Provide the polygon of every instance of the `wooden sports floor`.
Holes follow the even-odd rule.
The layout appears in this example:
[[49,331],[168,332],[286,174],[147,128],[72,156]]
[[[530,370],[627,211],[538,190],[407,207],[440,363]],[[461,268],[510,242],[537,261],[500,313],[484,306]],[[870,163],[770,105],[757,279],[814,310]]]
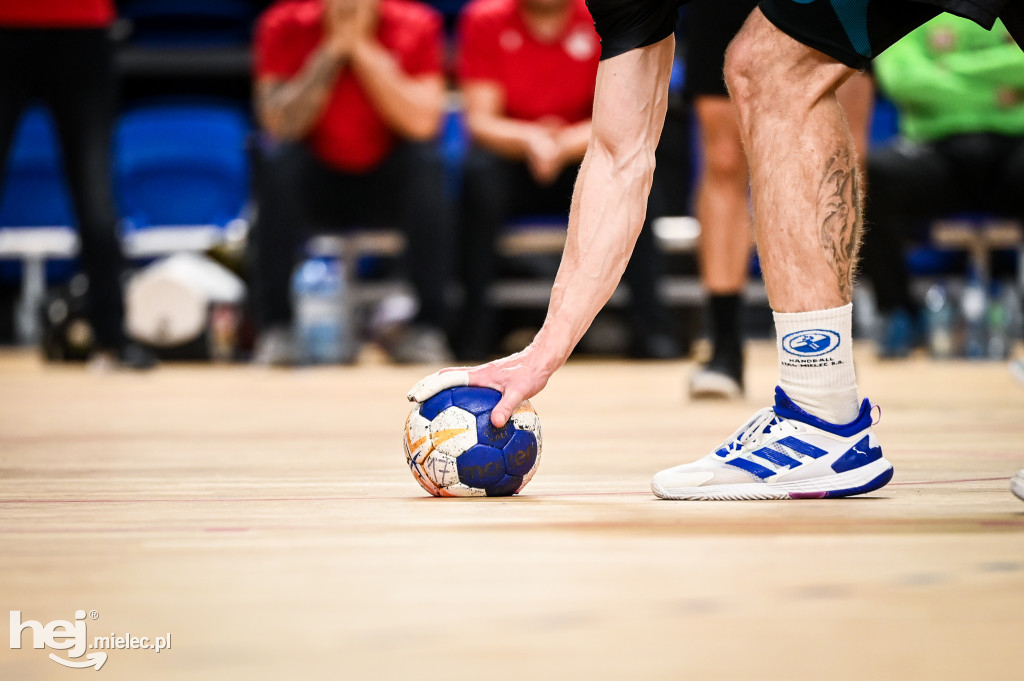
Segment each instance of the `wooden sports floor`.
[[1008,478],[1024,464],[1024,390],[1001,363],[876,362],[866,346],[858,348],[861,388],[883,407],[877,434],[898,471],[891,486],[867,497],[846,500],[766,502],[664,502],[648,493],[653,471],[702,456],[768,400],[775,376],[772,345],[752,348],[747,402],[692,404],[683,392],[692,364],[577,361],[568,365],[534,401],[545,426],[545,448],[539,474],[518,499],[427,499],[405,468],[401,440],[406,390],[427,369],[390,367],[371,360],[357,368],[281,371],[245,367],[165,366],[148,375],[93,374],[80,367],[43,367],[30,353],[0,352],[0,608],[45,625],[85,610],[88,636],[171,636],[170,650],[112,650],[100,671],[63,668],[25,632],[21,650],[0,642],[0,680],[93,678],[145,680],[322,679],[1013,679],[1024,679],[1024,504],[1008,493]]

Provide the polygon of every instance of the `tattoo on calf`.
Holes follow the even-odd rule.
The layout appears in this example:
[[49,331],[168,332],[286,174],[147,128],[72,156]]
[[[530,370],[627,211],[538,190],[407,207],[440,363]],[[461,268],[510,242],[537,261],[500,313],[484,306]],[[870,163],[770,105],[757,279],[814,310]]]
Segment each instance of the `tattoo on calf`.
[[847,303],[851,299],[855,260],[861,234],[861,214],[858,170],[849,151],[843,149],[830,158],[818,191],[818,214],[821,244],[830,260],[830,264],[837,277],[840,295]]

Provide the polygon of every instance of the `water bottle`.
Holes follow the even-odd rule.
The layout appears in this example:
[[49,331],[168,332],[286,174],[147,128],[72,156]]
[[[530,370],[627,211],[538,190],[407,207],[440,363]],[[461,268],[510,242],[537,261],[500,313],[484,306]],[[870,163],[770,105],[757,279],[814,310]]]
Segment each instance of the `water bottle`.
[[306,364],[326,364],[349,363],[354,361],[357,349],[340,240],[322,236],[310,242],[309,257],[296,268],[292,283],[295,329],[300,361]]
[[998,286],[995,286],[986,311],[986,324],[988,336],[987,347],[987,358],[994,360],[1004,360],[1009,358],[1012,344],[1012,318],[1013,306],[1016,302],[1012,287],[1008,287],[1000,294]]
[[943,359],[951,358],[955,353],[954,327],[955,319],[955,311],[945,288],[939,284],[934,284],[928,290],[925,297],[926,319],[926,328],[930,353],[934,358]]
[[984,359],[987,355],[988,330],[986,324],[986,315],[988,304],[986,293],[984,288],[976,278],[972,278],[963,291],[961,301],[961,309],[965,328],[964,354],[969,359]]

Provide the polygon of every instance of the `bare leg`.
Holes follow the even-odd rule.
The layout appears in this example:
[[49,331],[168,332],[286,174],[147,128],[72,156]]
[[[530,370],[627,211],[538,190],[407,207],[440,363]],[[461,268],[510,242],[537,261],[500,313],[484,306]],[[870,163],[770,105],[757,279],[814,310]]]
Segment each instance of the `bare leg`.
[[748,190],[748,175],[746,158],[743,151],[738,120],[733,104],[727,97],[703,96],[696,99],[695,108],[701,127],[701,142],[704,153],[704,165],[697,191],[696,213],[702,228],[700,246],[701,276],[704,287],[711,294],[733,294],[742,292],[746,281],[749,256],[752,244]]
[[852,136],[835,91],[855,72],[850,68],[784,34],[755,9],[726,54],[726,78],[740,117],[741,131],[750,166],[756,237],[767,291],[774,314],[779,355],[779,385],[787,399],[815,417],[837,425],[850,422],[860,414],[851,340],[853,274],[861,227],[861,192]]
[[874,104],[874,83],[872,77],[865,73],[856,73],[838,88],[837,97],[845,113],[849,126],[857,158],[857,166],[861,173],[861,190],[866,191],[866,178],[864,173],[866,158],[868,152],[871,121]]
[[852,139],[835,90],[854,73],[852,69],[780,32],[756,9],[728,50],[726,61],[726,78],[739,113],[741,131],[751,170],[756,236],[770,302],[775,312],[800,312],[840,307],[851,302],[853,269],[860,231],[860,192]]
[[735,398],[743,393],[742,298],[747,279],[753,236],[751,226],[747,161],[742,146],[738,118],[733,104],[727,96],[703,95],[695,100],[694,106],[700,125],[703,162],[696,198],[696,215],[701,225],[699,248],[701,280],[707,296],[705,304],[710,325],[711,355],[707,363],[690,377],[689,391],[693,398]]

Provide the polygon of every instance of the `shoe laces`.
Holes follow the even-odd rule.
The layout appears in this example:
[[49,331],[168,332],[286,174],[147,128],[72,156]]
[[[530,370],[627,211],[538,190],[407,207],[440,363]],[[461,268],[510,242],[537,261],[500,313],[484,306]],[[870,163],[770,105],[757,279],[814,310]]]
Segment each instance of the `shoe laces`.
[[736,455],[749,446],[753,449],[757,449],[762,442],[782,428],[793,429],[787,419],[780,418],[771,407],[760,410],[743,426],[735,433],[725,445],[719,449],[718,453],[725,451],[727,456]]

